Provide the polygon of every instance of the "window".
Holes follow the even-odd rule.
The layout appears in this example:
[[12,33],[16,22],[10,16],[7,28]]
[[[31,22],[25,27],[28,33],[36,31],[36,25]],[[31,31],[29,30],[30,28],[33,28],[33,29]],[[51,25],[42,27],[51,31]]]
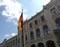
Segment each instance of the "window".
[[16,42],[16,46],[17,44],[17,37],[16,40],[15,39]]
[[11,46],[15,45],[13,44],[14,42],[12,39],[11,44]]
[[10,46],[8,42],[7,46],[9,47]]
[[46,35],[47,35],[49,30],[47,25],[44,25],[43,28],[45,36]]
[[37,19],[36,21],[35,19],[35,25],[39,24],[38,23]]
[[14,39],[12,44],[15,45],[15,39]]
[[60,28],[60,18],[57,18],[55,21],[58,28]]
[[11,42],[11,47],[13,44],[13,39]]
[[32,30],[30,33],[31,40],[34,39],[34,35]]
[[57,14],[57,9],[56,8],[52,8],[51,11],[52,16],[53,15]]
[[11,42],[8,43],[9,47],[11,47]]
[[36,29],[36,36],[39,37],[40,37],[40,29]]
[[32,23],[29,24],[30,28],[32,28]]
[[20,43],[20,37],[18,37],[18,43]]
[[27,35],[25,35],[25,38],[27,42]]
[[41,21],[44,21],[45,20],[44,16],[41,16]]

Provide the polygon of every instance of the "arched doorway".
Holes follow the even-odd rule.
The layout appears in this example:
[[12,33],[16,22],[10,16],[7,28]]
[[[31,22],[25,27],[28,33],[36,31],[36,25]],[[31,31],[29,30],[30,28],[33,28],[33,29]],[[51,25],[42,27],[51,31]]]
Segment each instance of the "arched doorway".
[[48,40],[46,43],[47,47],[56,47],[54,41]]
[[38,47],[44,47],[44,44],[42,43],[38,43]]
[[35,44],[32,44],[31,47],[36,47]]

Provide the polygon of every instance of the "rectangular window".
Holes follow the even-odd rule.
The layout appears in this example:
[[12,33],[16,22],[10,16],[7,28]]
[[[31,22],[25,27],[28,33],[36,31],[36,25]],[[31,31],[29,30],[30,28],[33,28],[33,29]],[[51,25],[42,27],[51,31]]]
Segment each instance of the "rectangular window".
[[30,22],[29,27],[32,28],[32,23],[31,24]]
[[13,41],[13,45],[15,45],[15,38]]
[[33,32],[30,32],[31,41],[32,40],[34,39],[34,35]]
[[27,35],[25,35],[25,38],[27,42]]
[[55,8],[53,8],[50,10],[52,15],[54,15],[58,13],[57,9]]
[[39,24],[38,23],[37,19],[36,21],[35,19],[35,25]]
[[17,37],[16,40],[15,39],[16,42],[16,46],[17,44]]
[[40,37],[40,31],[36,31],[37,38],[38,37]]
[[20,42],[20,37],[18,37],[18,45]]
[[41,16],[41,21],[44,21],[45,20],[44,16]]

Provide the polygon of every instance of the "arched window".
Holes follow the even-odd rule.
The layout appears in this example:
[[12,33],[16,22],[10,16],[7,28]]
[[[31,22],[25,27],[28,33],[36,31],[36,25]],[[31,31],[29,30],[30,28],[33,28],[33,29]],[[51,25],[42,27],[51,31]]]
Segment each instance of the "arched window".
[[38,42],[38,47],[44,47],[44,44],[40,42],[39,44]]
[[55,21],[58,28],[60,28],[60,18],[57,18]]
[[34,39],[34,34],[32,30],[30,33],[31,40]]
[[54,41],[50,40],[49,39],[46,43],[47,47],[56,47]]
[[35,44],[32,44],[31,47],[36,47]]
[[38,20],[35,20],[35,25],[39,24],[38,23]]
[[47,35],[49,30],[47,25],[44,25],[43,28],[45,36],[46,35]]
[[38,27],[36,30],[36,36],[39,37],[40,37],[40,29]]

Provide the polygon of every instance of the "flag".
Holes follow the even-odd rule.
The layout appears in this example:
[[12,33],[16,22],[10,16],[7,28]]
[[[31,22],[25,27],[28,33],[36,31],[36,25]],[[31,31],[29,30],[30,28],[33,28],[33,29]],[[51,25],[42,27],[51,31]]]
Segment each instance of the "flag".
[[18,28],[21,32],[23,28],[22,23],[23,25],[23,13],[21,13],[21,15],[18,21]]

